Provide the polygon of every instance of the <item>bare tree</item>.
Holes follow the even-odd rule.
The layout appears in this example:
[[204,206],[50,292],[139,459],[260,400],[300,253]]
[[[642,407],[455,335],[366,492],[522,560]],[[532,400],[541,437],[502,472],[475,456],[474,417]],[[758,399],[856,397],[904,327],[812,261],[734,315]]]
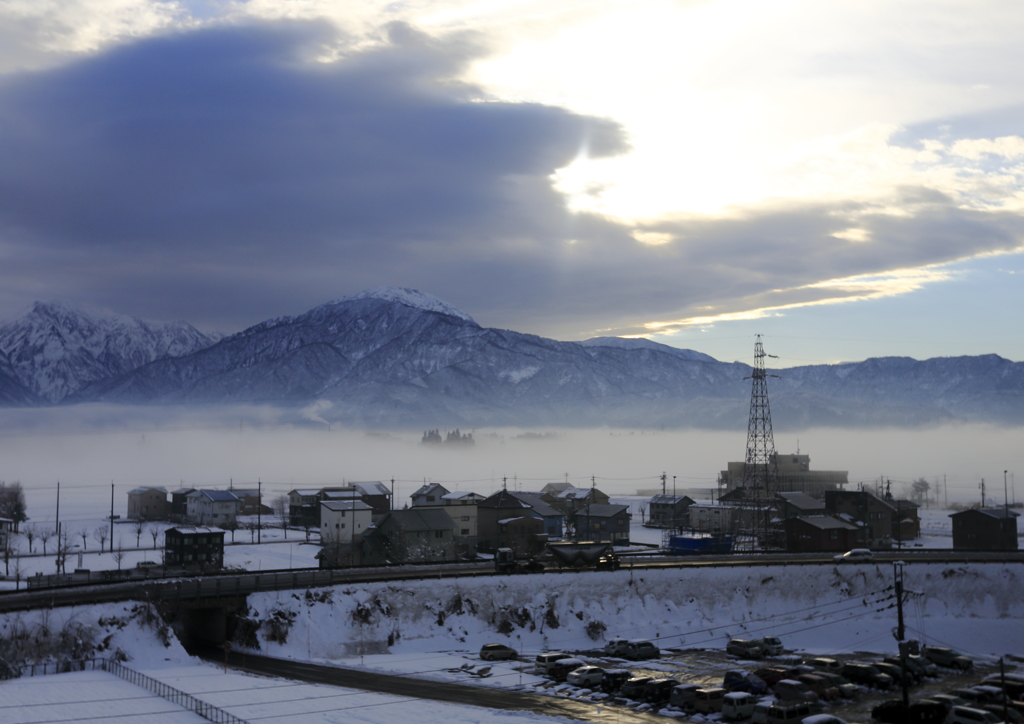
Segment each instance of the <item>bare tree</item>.
[[159,536],[161,532],[160,528],[155,525],[150,525],[148,530],[153,542],[153,546],[154,550],[157,548],[157,544]]
[[245,524],[245,528],[250,532],[251,538],[251,542],[255,544],[255,535],[258,528],[257,523],[250,521]]
[[234,543],[235,541],[235,532],[239,529],[239,525],[236,519],[231,518],[221,525],[221,528],[228,530],[231,534],[231,542]]
[[112,555],[117,564],[119,570],[121,570],[122,565],[126,552],[122,546],[122,541],[118,538],[116,551],[113,547],[114,546],[113,539],[111,542]]
[[24,572],[23,570],[22,559],[20,555],[15,555],[13,568],[14,572],[14,578],[16,582],[16,591],[20,589],[20,581],[23,577]]
[[19,556],[20,550],[15,538],[15,533],[12,532],[0,533],[0,545],[4,557],[5,569],[5,576],[10,576],[10,561],[13,556],[17,562]]
[[0,480],[0,517],[10,518],[14,523],[14,531],[17,532],[19,525],[27,520],[25,497],[20,481],[15,481],[9,484]]
[[109,528],[105,525],[96,528],[93,532],[93,537],[100,545],[100,552],[103,553],[106,539],[108,538]]
[[58,573],[66,573],[66,559],[71,550],[72,542],[71,534],[64,529],[57,535],[56,565]]
[[272,509],[279,518],[281,522],[281,527],[283,531],[285,540],[287,538],[289,507],[289,499],[287,495],[281,494],[272,499],[271,504]]
[[140,540],[141,536],[145,529],[146,521],[140,518],[133,521],[132,529],[136,536],[136,548],[141,547]]
[[38,530],[37,535],[41,542],[43,549],[43,555],[46,556],[46,548],[48,540],[56,534],[56,531],[47,528],[43,528]]
[[33,544],[34,540],[37,536],[37,530],[35,525],[29,525],[25,527],[24,534],[29,544],[29,554],[33,553]]
[[89,531],[83,527],[77,531],[76,535],[81,538],[82,542],[82,547],[83,551],[87,550],[87,540],[89,536]]

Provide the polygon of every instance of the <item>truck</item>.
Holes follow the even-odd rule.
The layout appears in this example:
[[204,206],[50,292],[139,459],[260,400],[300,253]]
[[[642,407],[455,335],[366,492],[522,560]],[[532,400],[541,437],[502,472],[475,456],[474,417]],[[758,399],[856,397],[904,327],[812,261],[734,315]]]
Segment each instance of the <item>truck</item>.
[[620,566],[620,562],[610,542],[558,542],[547,544],[546,551],[560,568],[592,568],[596,570],[617,570]]
[[544,564],[532,556],[521,557],[517,555],[515,551],[510,548],[500,548],[495,552],[494,559],[495,572],[500,573],[529,573],[542,572],[545,568]]

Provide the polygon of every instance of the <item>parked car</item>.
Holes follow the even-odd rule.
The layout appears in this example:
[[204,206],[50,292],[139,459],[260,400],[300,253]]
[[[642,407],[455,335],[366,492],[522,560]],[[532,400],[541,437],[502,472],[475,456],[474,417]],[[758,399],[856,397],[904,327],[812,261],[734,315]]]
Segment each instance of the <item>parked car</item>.
[[693,710],[696,697],[696,692],[703,688],[701,685],[689,683],[676,685],[671,691],[669,703],[671,706],[684,711]]
[[608,641],[604,647],[604,653],[610,656],[621,657],[625,655],[629,642],[629,640],[621,638],[616,638]]
[[480,654],[480,658],[485,661],[506,660],[517,660],[518,654],[515,649],[503,644],[497,643],[490,644],[485,644],[481,649]]
[[868,664],[853,662],[846,662],[840,674],[852,682],[864,686],[886,690],[891,688],[893,682],[891,677],[883,673],[873,666]]
[[755,707],[759,700],[758,697],[748,692],[733,691],[724,695],[721,711],[723,721],[736,721],[747,718],[752,716]]
[[924,646],[921,650],[923,655],[935,664],[949,668],[954,668],[965,671],[973,667],[973,661],[967,657],[948,647]]
[[754,674],[767,683],[770,687],[773,686],[781,680],[787,678],[794,678],[804,673],[795,667],[778,667],[772,666],[762,668],[755,670]]
[[722,687],[731,692],[747,692],[759,695],[766,693],[769,688],[766,682],[754,674],[744,670],[730,670],[725,673],[723,681]]
[[672,690],[681,683],[678,680],[670,678],[654,678],[645,685],[643,695],[644,701],[654,705],[663,705],[670,701]]
[[633,676],[631,671],[621,669],[612,669],[606,670],[600,685],[601,690],[606,693],[613,693],[618,691],[624,682]]
[[773,688],[775,694],[777,698],[783,701],[803,701],[812,703],[816,702],[820,699],[815,693],[811,691],[807,684],[794,679],[783,679],[776,684]]
[[891,700],[883,702],[872,709],[872,718],[887,724],[942,724],[947,714],[946,708],[942,703],[926,699],[922,699],[905,706],[902,700]]
[[837,687],[833,685],[820,674],[801,674],[796,680],[806,685],[808,689],[817,695],[820,700],[827,701],[831,701],[841,698],[841,693]]
[[907,656],[908,662],[915,662],[923,672],[925,676],[932,677],[937,676],[939,672],[937,666],[927,658],[919,654],[917,655],[911,655]]
[[845,720],[830,714],[817,714],[804,718],[800,724],[848,724]]
[[752,714],[751,715],[751,724],[767,724],[767,716],[769,708],[774,704],[774,700],[770,699],[766,699],[758,702],[755,706]]
[[979,685],[980,686],[958,688],[949,691],[949,693],[966,701],[968,706],[973,706],[997,702],[1002,700],[1002,690],[994,687]]
[[766,724],[798,724],[805,718],[817,712],[813,710],[817,708],[808,703],[789,703],[777,702],[768,707],[766,714]]
[[[891,664],[884,662],[873,662],[871,665],[882,673],[888,675],[896,685],[901,685],[903,680],[903,671],[901,667],[896,665]],[[907,681],[908,685],[915,683],[913,674],[908,669],[907,674]]]
[[586,665],[585,662],[580,659],[570,657],[556,661],[551,667],[549,672],[549,676],[556,681],[566,681],[569,674],[573,671]]
[[803,719],[799,724],[846,724],[846,720],[829,714],[812,714],[812,715]]
[[643,692],[646,685],[654,677],[631,677],[621,685],[619,692],[623,698],[630,699],[638,701],[642,700]]
[[555,663],[564,659],[570,658],[569,654],[561,652],[545,652],[537,656],[535,660],[535,672],[545,675],[549,674]]
[[566,679],[567,683],[583,688],[593,689],[598,687],[601,683],[605,675],[605,670],[600,667],[587,665],[573,670],[567,675]]
[[731,639],[726,646],[726,653],[740,658],[757,660],[763,658],[764,653],[760,646],[754,641],[743,639]]
[[965,700],[957,696],[950,694],[940,694],[929,694],[928,698],[943,704],[947,708],[947,713],[954,706],[969,706],[969,703]]
[[656,658],[660,658],[660,651],[654,644],[649,641],[643,640],[635,640],[628,642],[624,656],[632,661]]
[[849,563],[872,563],[874,560],[873,553],[867,549],[853,549],[845,553],[834,556],[833,561],[838,564]]
[[1004,708],[1002,704],[986,704],[979,708],[994,713],[1008,724],[1024,724],[1024,714],[1018,710],[1008,706]]
[[806,659],[805,663],[811,666],[817,670],[835,673],[839,673],[841,671],[843,664],[835,659],[824,657],[815,657],[813,658]]
[[699,712],[707,714],[721,711],[725,696],[728,692],[724,689],[720,687],[700,688],[695,694],[694,709]]
[[857,685],[850,682],[839,674],[822,671],[818,671],[814,675],[819,676],[831,686],[835,687],[844,698],[855,698],[859,696],[861,690]]
[[882,660],[882,663],[890,664],[898,668],[902,671],[904,663],[908,672],[915,683],[920,683],[926,675],[924,668],[919,662],[912,659],[908,655],[905,662],[898,657],[887,657]]
[[763,638],[752,641],[761,648],[762,652],[765,656],[777,656],[783,654],[784,648],[781,640],[777,637],[763,637]]
[[945,720],[945,724],[999,724],[1003,721],[1001,717],[995,713],[984,710],[963,706],[954,706],[948,714]]

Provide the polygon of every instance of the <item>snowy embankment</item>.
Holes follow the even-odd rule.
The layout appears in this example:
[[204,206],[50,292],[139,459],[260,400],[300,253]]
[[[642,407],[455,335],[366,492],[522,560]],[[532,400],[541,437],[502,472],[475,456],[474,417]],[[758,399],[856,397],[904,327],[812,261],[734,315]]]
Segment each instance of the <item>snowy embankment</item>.
[[[341,659],[368,654],[476,653],[484,642],[504,642],[529,655],[543,649],[584,650],[598,648],[610,637],[649,638],[664,648],[722,648],[731,636],[779,635],[789,648],[811,652],[895,651],[892,630],[896,623],[892,565],[804,566],[601,572],[343,586],[307,594],[280,592],[249,596],[250,615],[239,642],[272,655],[301,659]],[[956,565],[914,564],[905,566],[905,588],[912,593],[905,608],[909,637],[952,646],[973,654],[1024,654],[1024,572],[1019,565]],[[388,668],[387,657],[373,656],[373,664]]]

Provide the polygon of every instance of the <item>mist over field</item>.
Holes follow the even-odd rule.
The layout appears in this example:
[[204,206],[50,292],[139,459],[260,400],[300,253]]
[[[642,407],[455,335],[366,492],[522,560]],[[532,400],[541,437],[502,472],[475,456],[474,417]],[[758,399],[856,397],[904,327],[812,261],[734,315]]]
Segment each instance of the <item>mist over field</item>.
[[[394,481],[396,505],[404,505],[412,492],[426,481],[486,495],[506,485],[532,491],[549,482],[566,480],[578,486],[594,484],[611,495],[630,495],[659,486],[663,471],[678,490],[709,490],[728,461],[743,460],[746,439],[743,431],[588,429],[475,429],[473,447],[421,444],[422,430],[356,430],[315,422],[315,410],[307,409],[302,422],[268,407],[222,408],[161,408],[82,406],[72,408],[0,410],[0,479],[24,484],[30,518],[37,523],[55,519],[56,483],[61,483],[61,519],[92,518],[109,512],[111,482],[115,484],[114,512],[124,516],[127,490],[137,486],[255,487],[259,480],[269,498],[296,488],[372,480]],[[891,478],[895,494],[902,494],[911,481],[923,476],[934,485],[946,476],[949,503],[980,501],[979,480],[986,479],[986,503],[1003,503],[1003,471],[1024,470],[1023,429],[979,425],[954,425],[925,429],[813,429],[775,432],[775,445],[780,454],[799,451],[810,455],[812,469],[848,470],[851,486]]]

